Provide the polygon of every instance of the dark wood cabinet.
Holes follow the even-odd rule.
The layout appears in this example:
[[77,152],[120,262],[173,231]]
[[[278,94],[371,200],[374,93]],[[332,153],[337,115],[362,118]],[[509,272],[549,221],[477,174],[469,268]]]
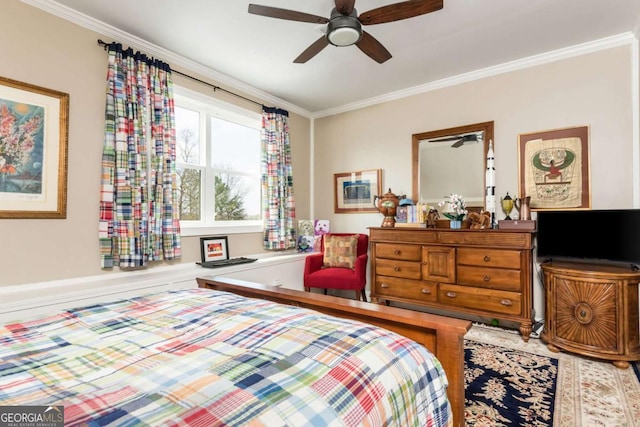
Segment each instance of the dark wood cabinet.
[[610,360],[619,368],[627,368],[630,361],[640,360],[640,345],[638,291],[640,272],[627,268],[595,264],[569,263],[553,263],[542,264],[545,288],[545,327],[540,337],[547,343],[549,350],[557,352],[563,350],[599,359]]
[[495,319],[517,323],[524,340],[528,341],[532,328],[533,311],[532,304],[532,242],[534,233],[526,230],[493,230],[401,228],[370,228],[372,301],[380,303],[397,302],[445,311],[447,315],[465,314],[491,320]]

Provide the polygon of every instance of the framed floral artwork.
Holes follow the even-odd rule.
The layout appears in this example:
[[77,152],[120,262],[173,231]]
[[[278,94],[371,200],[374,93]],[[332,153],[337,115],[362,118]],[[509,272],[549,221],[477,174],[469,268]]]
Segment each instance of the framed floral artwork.
[[69,94],[5,78],[0,77],[0,218],[49,218],[62,219],[66,217],[67,153],[69,102]]
[[334,213],[378,212],[374,202],[374,197],[381,194],[381,169],[334,174]]
[[591,209],[590,177],[589,126],[574,127],[529,133],[519,135],[518,151],[519,167],[520,198],[530,197],[529,205],[532,211],[550,210]]

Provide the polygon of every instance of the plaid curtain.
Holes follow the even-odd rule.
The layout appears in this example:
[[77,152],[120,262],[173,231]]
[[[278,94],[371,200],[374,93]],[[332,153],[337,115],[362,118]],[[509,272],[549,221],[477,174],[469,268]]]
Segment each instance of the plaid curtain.
[[295,205],[293,193],[293,181],[288,127],[289,119],[287,111],[274,108],[263,107],[261,136],[262,140],[261,175],[263,205],[264,231],[264,240],[263,245],[266,250],[284,250],[296,247],[296,238],[294,225],[295,213]]
[[100,204],[99,233],[102,268],[145,266],[148,261],[181,258],[180,232],[175,164],[176,150],[173,87],[170,67],[163,62],[149,58],[139,52],[134,53],[131,49],[123,50],[121,45],[113,43],[108,46],[108,64],[105,119],[105,134],[103,150]]

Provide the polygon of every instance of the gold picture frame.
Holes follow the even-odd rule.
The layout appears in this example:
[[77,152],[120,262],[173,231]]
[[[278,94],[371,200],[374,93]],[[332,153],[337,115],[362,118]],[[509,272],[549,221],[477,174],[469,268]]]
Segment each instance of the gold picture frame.
[[334,174],[334,213],[379,212],[374,204],[374,197],[381,194],[381,169],[376,169],[362,171]]
[[66,219],[67,158],[69,107],[69,94],[6,78],[0,76],[0,218],[41,218]]
[[530,207],[532,211],[555,210],[574,210],[591,209],[590,171],[589,137],[589,125],[522,134],[518,136],[518,166],[520,198],[530,197]]

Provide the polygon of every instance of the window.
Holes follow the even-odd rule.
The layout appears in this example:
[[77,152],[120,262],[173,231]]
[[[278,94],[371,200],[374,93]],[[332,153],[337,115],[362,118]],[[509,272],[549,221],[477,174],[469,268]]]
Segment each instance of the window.
[[175,104],[179,211],[183,235],[194,235],[215,232],[245,232],[262,231],[260,166],[261,150],[261,114],[242,109],[201,94],[175,87]]

